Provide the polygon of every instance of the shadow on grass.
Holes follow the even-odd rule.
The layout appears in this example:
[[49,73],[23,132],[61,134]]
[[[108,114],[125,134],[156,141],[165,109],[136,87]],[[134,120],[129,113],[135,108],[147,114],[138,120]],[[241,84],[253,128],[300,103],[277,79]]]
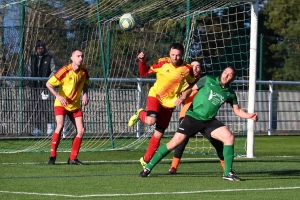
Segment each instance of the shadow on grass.
[[[238,176],[241,176],[243,181],[247,181],[246,180],[267,179],[300,179],[300,170],[296,169],[281,169],[279,170],[263,170],[243,171],[238,171]],[[153,177],[158,176],[179,177],[177,176],[190,177],[219,177],[222,173],[215,171],[217,172],[179,172],[175,174],[161,173],[154,173],[150,175]],[[251,177],[256,177],[254,178],[249,178]],[[242,177],[246,177],[247,178],[244,178]]]

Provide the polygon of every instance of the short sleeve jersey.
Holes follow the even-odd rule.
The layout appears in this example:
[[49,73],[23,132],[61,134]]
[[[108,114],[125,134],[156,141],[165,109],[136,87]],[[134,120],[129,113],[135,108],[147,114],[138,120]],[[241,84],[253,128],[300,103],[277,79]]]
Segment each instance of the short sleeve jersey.
[[209,120],[213,118],[217,115],[218,111],[222,104],[228,103],[232,106],[238,104],[236,95],[234,91],[230,87],[222,88],[220,84],[220,80],[219,77],[209,76],[205,76],[199,80],[196,84],[198,87],[198,92],[193,101],[186,114],[198,120]]
[[[188,109],[192,103],[192,102],[198,91],[196,90],[192,90],[191,94],[185,99],[184,103],[181,108],[180,110],[179,117],[180,118],[185,117],[186,113]],[[186,82],[183,88],[182,92],[184,91],[188,88],[189,84]],[[198,78],[195,80],[197,81],[200,79]]]
[[[85,84],[89,84],[89,77],[87,68],[85,66],[81,66],[79,71],[77,72],[74,71],[71,64],[70,64],[63,67],[56,72],[48,81],[51,85],[55,87],[59,87],[58,91],[59,95],[60,95],[66,99],[68,103],[65,109],[69,111],[73,111],[76,110],[81,109],[80,97],[84,86]],[[54,106],[62,106],[58,99],[56,99],[54,103]]]
[[150,66],[150,72],[156,72],[156,81],[150,90],[148,95],[156,98],[160,101],[161,105],[170,108],[175,108],[175,102],[179,97],[183,89],[185,82],[192,83],[196,80],[193,76],[192,68],[191,65],[185,62],[180,66],[174,66],[171,62],[170,57],[165,57],[167,58],[162,58],[158,60],[158,62]]

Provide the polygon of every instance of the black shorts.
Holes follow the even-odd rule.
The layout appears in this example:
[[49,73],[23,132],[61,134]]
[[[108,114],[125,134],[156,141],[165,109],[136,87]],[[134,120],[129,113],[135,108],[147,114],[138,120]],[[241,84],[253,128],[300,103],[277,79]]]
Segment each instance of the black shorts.
[[177,132],[187,135],[189,137],[194,136],[199,132],[205,137],[209,140],[211,140],[211,132],[218,128],[225,126],[224,124],[215,118],[206,121],[198,120],[195,119],[187,115],[186,115],[182,121],[181,121],[177,130]]

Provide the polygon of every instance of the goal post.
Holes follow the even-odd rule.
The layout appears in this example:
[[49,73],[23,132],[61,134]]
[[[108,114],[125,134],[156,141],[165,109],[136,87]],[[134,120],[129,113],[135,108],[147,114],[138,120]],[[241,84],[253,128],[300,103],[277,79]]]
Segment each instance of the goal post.
[[[135,127],[131,128],[127,127],[127,120],[141,107],[145,107],[147,94],[155,77],[140,78],[138,70],[137,56],[140,51],[145,51],[148,56],[148,64],[161,57],[168,56],[169,45],[173,42],[179,42],[184,44],[186,50],[185,57],[186,61],[199,60],[205,68],[206,74],[210,75],[219,76],[225,67],[231,65],[236,68],[239,80],[247,80],[251,84],[239,83],[231,84],[237,93],[240,106],[250,112],[254,111],[256,68],[257,12],[257,1],[229,0],[224,1],[210,0],[186,0],[164,1],[159,0],[127,1],[76,1],[76,6],[69,0],[54,1],[48,0],[30,0],[14,3],[10,3],[0,6],[0,13],[7,13],[4,18],[9,21],[4,23],[0,32],[4,44],[0,49],[1,55],[5,55],[5,70],[9,76],[19,76],[18,72],[23,71],[30,56],[34,51],[35,42],[40,39],[44,41],[49,51],[54,57],[57,65],[61,67],[69,62],[70,52],[75,48],[82,48],[85,55],[84,62],[88,67],[91,78],[90,91],[90,104],[84,108],[85,126],[86,131],[82,145],[81,151],[99,151],[124,149],[129,150],[146,150],[147,141],[153,132],[153,126],[149,127],[140,123]],[[19,80],[4,80],[0,91],[7,99],[1,98],[2,107],[0,111],[0,116],[3,120],[0,129],[0,137],[6,139],[11,138],[21,143],[11,145],[2,151],[14,152],[25,151],[49,151],[49,140],[52,135],[30,136],[34,124],[38,123],[44,126],[48,123],[37,115],[41,112],[53,113],[52,107],[42,111],[38,110],[38,101],[30,95],[32,88],[28,91],[18,85]],[[253,122],[241,119],[234,115],[230,106],[223,105],[217,117],[227,125],[236,137],[235,145],[236,153],[244,156],[247,152],[247,157],[253,157],[254,133]],[[199,134],[187,145],[186,152],[203,154],[214,153],[214,148]],[[140,26],[130,31],[123,31],[119,26],[119,17],[128,12],[132,12],[137,17]],[[68,121],[67,126],[69,133],[61,142],[58,151],[69,151],[75,131]],[[172,137],[178,126],[178,115],[179,107],[174,113],[169,127],[166,131],[165,137]],[[25,17],[20,18],[20,10],[25,7]],[[48,100],[53,102],[53,95]],[[26,77],[31,81],[35,79]]]
[[[256,83],[256,79],[257,57],[257,51],[258,43],[257,45],[258,37],[258,1],[251,3],[251,20],[250,41],[250,50],[249,71],[249,87],[248,108],[248,112],[251,113],[255,112],[255,103]],[[247,152],[246,154],[247,158],[253,158],[254,156],[254,121],[252,120],[247,120]]]

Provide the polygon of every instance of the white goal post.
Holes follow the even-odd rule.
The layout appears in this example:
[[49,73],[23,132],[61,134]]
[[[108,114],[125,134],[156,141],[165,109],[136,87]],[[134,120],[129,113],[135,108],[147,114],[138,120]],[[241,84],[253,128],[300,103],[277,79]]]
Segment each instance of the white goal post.
[[[257,49],[258,43],[257,45],[258,33],[258,5],[259,1],[257,0],[228,0],[226,1],[239,2],[251,2],[251,18],[250,39],[250,50],[249,71],[249,84],[248,105],[248,112],[255,112],[255,101],[256,83],[256,79],[257,57]],[[254,158],[254,123],[256,123],[252,120],[247,120],[247,138],[246,157],[249,158]]]
[[[256,1],[251,4],[251,19],[250,40],[250,51],[249,72],[249,85],[248,106],[248,112],[254,112],[255,110],[254,105],[255,107],[255,99],[256,83],[256,79],[257,57],[257,42],[258,36],[257,38],[258,32],[258,1]],[[253,158],[254,156],[254,121],[252,120],[247,120],[247,155],[246,153],[247,158]]]

